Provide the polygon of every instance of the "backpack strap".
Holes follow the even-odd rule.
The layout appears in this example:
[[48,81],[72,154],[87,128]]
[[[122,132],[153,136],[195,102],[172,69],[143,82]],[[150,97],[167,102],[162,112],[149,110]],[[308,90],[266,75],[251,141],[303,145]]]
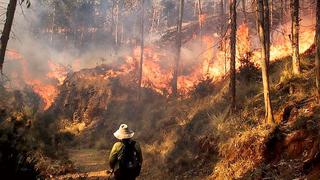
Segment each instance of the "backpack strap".
[[128,147],[131,149],[129,150],[137,151],[136,146],[135,148],[136,142],[137,141],[131,140],[129,141],[131,142],[125,142],[121,141],[119,142],[123,145],[122,146],[119,151],[118,154],[118,160],[120,160],[121,156],[124,152],[125,148]]

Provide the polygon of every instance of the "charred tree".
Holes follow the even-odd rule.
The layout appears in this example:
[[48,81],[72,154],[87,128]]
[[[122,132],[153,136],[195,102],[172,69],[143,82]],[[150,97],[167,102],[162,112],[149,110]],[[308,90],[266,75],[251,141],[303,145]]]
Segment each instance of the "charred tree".
[[141,30],[140,47],[140,56],[139,73],[139,99],[140,99],[142,87],[143,70],[144,48],[144,13],[145,9],[144,4],[144,0],[142,0],[141,3]]
[[231,28],[230,41],[230,82],[229,89],[230,87],[231,103],[231,107],[232,111],[235,111],[236,107],[236,60],[235,62],[236,56],[236,39],[237,23],[236,19],[237,15],[236,8],[236,0],[231,0],[230,3]]
[[271,124],[275,123],[274,122],[272,107],[270,97],[270,93],[269,76],[268,72],[269,66],[268,68],[269,63],[269,59],[267,59],[271,56],[267,55],[271,53],[268,50],[270,49],[266,46],[271,45],[267,43],[266,37],[271,35],[266,33],[270,32],[267,29],[269,28],[268,23],[265,23],[265,19],[266,19],[265,15],[268,14],[266,6],[268,6],[268,0],[257,0],[256,3],[257,9],[256,13],[257,17],[257,24],[258,32],[261,44],[262,51],[261,56],[261,65],[263,84],[264,97],[265,109],[265,117],[266,123]]
[[316,9],[316,35],[315,40],[316,48],[315,67],[316,65],[316,83],[318,98],[320,102],[320,2],[318,1],[317,0]]
[[293,74],[300,74],[301,69],[300,65],[299,48],[299,0],[291,0],[291,8],[292,26],[291,33],[292,41],[291,39],[292,53],[292,64]]
[[182,41],[181,43],[182,29],[182,25],[184,6],[184,0],[180,0],[178,21],[177,24],[177,28],[176,45],[176,53],[174,70],[173,75],[172,86],[172,90],[173,96],[177,96],[178,91],[177,90],[178,81],[179,71],[179,66],[181,50]]
[[15,13],[17,2],[17,0],[10,0],[10,1],[7,7],[6,18],[2,33],[0,41],[1,45],[0,46],[0,69],[2,75],[2,73],[3,66],[6,50],[7,46],[11,31],[12,26]]

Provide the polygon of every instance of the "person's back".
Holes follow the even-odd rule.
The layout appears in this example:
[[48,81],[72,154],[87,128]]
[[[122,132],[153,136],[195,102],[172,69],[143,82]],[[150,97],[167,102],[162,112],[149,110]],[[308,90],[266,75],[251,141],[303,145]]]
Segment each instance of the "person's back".
[[129,130],[127,125],[123,124],[120,127],[114,134],[115,137],[120,140],[120,141],[114,144],[110,154],[109,157],[109,164],[112,169],[114,173],[114,176],[116,180],[133,180],[138,176],[139,176],[142,164],[143,159],[142,158],[142,154],[140,146],[137,142],[131,139],[133,137],[134,133],[133,131]]

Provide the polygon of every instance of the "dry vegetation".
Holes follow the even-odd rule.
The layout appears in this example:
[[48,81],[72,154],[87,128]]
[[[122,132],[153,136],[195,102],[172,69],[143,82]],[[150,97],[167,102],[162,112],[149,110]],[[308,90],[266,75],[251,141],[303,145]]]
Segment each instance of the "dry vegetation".
[[[26,106],[33,103],[38,97],[27,91],[11,93],[2,89],[1,93],[6,97],[5,102],[12,102],[11,106],[3,106],[1,113],[1,144],[7,143],[9,135],[13,135],[17,143],[13,145],[14,152],[25,152],[22,156],[25,160],[23,164],[29,166],[32,172],[42,177],[49,177],[74,171],[73,175],[57,176],[62,179],[71,178],[84,178],[105,176],[105,161],[107,152],[101,150],[109,149],[115,140],[111,140],[113,131],[121,122],[127,122],[136,132],[136,138],[141,142],[145,159],[142,175],[142,179],[224,179],[232,177],[236,179],[287,178],[318,177],[319,160],[316,155],[319,151],[319,116],[320,108],[314,98],[312,72],[313,58],[305,54],[303,61],[303,74],[299,76],[293,76],[290,70],[290,58],[285,58],[271,64],[272,96],[277,126],[264,126],[263,97],[259,70],[250,63],[244,63],[239,72],[237,81],[238,91],[238,110],[236,115],[230,115],[227,92],[228,88],[228,75],[217,82],[213,82],[209,79],[204,79],[192,92],[190,98],[178,100],[167,99],[149,89],[145,89],[141,101],[130,95],[137,93],[128,82],[131,77],[121,77],[117,79],[112,79],[102,86],[98,83],[99,79],[99,67],[78,72],[71,76],[61,87],[61,93],[54,105],[49,111],[43,114],[35,111],[36,107]],[[86,80],[91,77],[90,81]]]

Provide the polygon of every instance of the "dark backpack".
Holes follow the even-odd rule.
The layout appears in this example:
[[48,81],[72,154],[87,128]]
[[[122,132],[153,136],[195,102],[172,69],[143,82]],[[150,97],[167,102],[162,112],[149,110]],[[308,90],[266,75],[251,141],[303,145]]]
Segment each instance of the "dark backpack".
[[119,169],[121,172],[130,174],[131,175],[136,177],[137,176],[140,174],[141,166],[139,157],[138,152],[135,147],[136,142],[134,141],[130,141],[132,142],[127,142],[123,143],[123,146],[120,151],[118,155]]

